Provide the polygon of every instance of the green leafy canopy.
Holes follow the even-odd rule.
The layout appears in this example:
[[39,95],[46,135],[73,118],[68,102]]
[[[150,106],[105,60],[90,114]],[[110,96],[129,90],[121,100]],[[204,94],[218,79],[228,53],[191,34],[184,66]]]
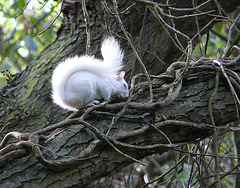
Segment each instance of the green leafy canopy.
[[[6,84],[6,69],[12,74],[22,71],[35,57],[41,51],[49,44],[54,40],[57,30],[60,26],[61,22],[60,18],[55,21],[46,31],[44,31],[59,14],[61,5],[60,1],[56,1],[32,0],[27,1],[25,0],[1,0],[0,5],[0,70],[3,72],[0,75],[0,87]],[[43,30],[44,32],[40,34]]]

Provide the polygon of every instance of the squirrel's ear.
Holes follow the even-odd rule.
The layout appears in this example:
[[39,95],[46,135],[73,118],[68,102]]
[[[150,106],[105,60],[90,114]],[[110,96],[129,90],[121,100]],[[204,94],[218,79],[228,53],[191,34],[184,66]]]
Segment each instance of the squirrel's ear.
[[121,71],[123,72],[120,72],[119,76],[118,74],[118,79],[123,79],[125,75],[125,71]]

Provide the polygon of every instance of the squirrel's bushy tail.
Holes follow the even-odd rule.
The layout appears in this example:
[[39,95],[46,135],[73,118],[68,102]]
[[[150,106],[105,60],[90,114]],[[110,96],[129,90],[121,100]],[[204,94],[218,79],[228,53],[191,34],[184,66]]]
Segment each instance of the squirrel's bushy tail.
[[105,66],[111,68],[111,71],[108,72],[110,72],[112,71],[115,75],[118,74],[119,70],[121,70],[123,66],[123,58],[124,54],[120,47],[119,43],[118,42],[114,37],[108,37],[103,40],[101,48],[101,53],[103,57]]

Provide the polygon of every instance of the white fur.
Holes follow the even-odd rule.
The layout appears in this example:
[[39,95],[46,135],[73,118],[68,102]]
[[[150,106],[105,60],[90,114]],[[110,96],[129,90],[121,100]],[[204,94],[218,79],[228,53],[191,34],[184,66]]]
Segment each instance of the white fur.
[[109,100],[110,97],[114,95],[122,97],[128,97],[128,90],[123,85],[127,85],[124,79],[118,79],[117,75],[119,71],[123,66],[122,62],[123,58],[123,53],[117,41],[114,37],[109,37],[104,40],[101,47],[101,52],[104,60],[97,59],[92,56],[78,56],[67,58],[57,66],[53,73],[52,78],[52,97],[54,102],[62,107],[62,108],[70,110],[74,110],[99,103],[99,99]]

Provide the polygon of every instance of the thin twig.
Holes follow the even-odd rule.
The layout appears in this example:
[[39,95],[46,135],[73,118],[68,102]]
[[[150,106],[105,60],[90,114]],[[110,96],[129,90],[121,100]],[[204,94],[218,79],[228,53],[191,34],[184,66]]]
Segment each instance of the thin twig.
[[166,138],[170,145],[172,145],[172,142],[171,141],[165,133],[158,128],[152,124],[146,121],[145,121],[147,124],[155,129],[159,132]]
[[38,36],[45,32],[45,31],[53,25],[55,21],[59,18],[61,13],[62,13],[63,7],[63,0],[61,0],[61,7],[60,11],[51,23],[42,31],[38,34]]
[[7,143],[11,138],[15,138],[19,140],[26,140],[28,139],[30,134],[26,133],[21,133],[16,131],[12,131],[12,132],[7,133],[4,137],[0,144],[0,150],[5,147]]
[[237,116],[239,120],[239,115],[238,106],[240,105],[240,101],[237,94],[234,89],[234,87],[233,87],[229,78],[221,62],[217,60],[214,60],[213,63],[214,63],[220,67],[222,72],[228,83],[234,99],[237,111]]
[[214,139],[213,139],[215,151],[215,171],[217,175],[217,177],[216,177],[218,181],[219,184],[220,182],[220,175],[219,177],[220,170],[219,172],[220,168],[219,164],[220,160],[219,161],[218,144],[219,141],[218,136],[218,131],[217,131],[213,115],[212,110],[212,105],[213,99],[214,97],[217,93],[219,82],[219,75],[220,75],[218,71],[216,74],[216,78],[214,90],[209,99],[208,105],[208,109],[209,113],[213,128],[213,135]]
[[49,1],[50,0],[46,0],[43,4],[39,9],[40,11]]
[[[230,170],[224,174],[220,176],[220,180],[221,180],[226,177],[226,176],[231,174],[231,172],[237,169],[240,165],[240,163],[239,163],[236,165]],[[206,188],[210,188],[214,186],[212,185],[214,185],[219,181],[216,180],[207,186],[206,187]]]
[[30,0],[28,0],[28,1],[22,9],[18,15],[13,18],[15,18],[19,17],[27,7],[30,2],[32,1]]
[[[146,24],[148,9],[149,8],[145,7],[145,11],[144,16],[142,23],[140,34],[138,45],[137,48],[139,52],[140,46],[142,43],[143,37],[147,37],[145,36],[146,32]],[[130,73],[130,78],[132,78],[135,72],[136,57],[136,55],[133,63],[132,66],[131,75]],[[139,53],[141,57],[140,56],[141,60],[143,56],[143,49],[141,53]]]
[[[69,163],[73,163],[90,159],[97,157],[99,155],[96,155],[80,158],[78,156],[74,156],[62,155],[51,150],[41,145],[37,144],[33,144],[32,149],[35,156],[40,162],[44,161],[44,165],[48,166],[52,166],[55,165],[56,167],[61,165],[60,164],[70,165],[69,164]],[[61,159],[51,160],[47,159],[43,156],[41,151],[40,148],[41,148],[45,149],[51,153],[52,153],[57,156],[66,158],[68,159]]]
[[84,120],[89,114],[90,113],[95,110],[99,108],[101,108],[105,106],[105,105],[110,103],[111,100],[107,100],[109,101],[105,101],[101,103],[90,107],[86,109],[86,110],[80,118],[80,119]]
[[92,131],[99,137],[104,141],[110,145],[115,151],[127,158],[132,160],[145,166],[146,166],[146,164],[126,154],[121,151],[112,144],[109,140],[107,136],[106,136],[102,133],[96,128],[87,122],[82,120],[78,119],[78,122],[82,124],[88,128]]
[[192,41],[198,36],[199,36],[198,32],[202,32],[203,31],[208,27],[210,26],[208,25],[211,25],[215,20],[216,22],[216,17],[215,17],[207,23],[203,28],[202,26],[202,29],[195,34],[191,39]]
[[185,34],[182,32],[181,32],[168,24],[167,23],[160,15],[158,12],[159,11],[157,7],[154,7],[155,11],[157,14],[157,15],[163,24],[169,29],[178,34],[182,36],[188,41],[190,41],[190,37]]
[[[178,41],[175,41],[169,32],[164,26],[164,25],[161,21],[161,19],[159,19],[158,13],[155,11],[153,7],[148,7],[150,11],[151,11],[154,16],[159,22],[163,27],[164,30],[167,34],[178,49],[182,52],[186,54],[186,51],[185,53],[184,49],[181,44],[178,44]],[[175,35],[176,35],[175,31],[174,34]]]
[[[185,49],[184,48],[179,39],[178,38],[177,32],[176,34],[174,31],[175,38],[177,42],[181,49]],[[171,18],[172,26],[176,29],[174,20]],[[170,8],[168,12],[169,14],[170,16],[171,14],[171,10]],[[169,0],[167,2],[167,4],[169,4]]]
[[82,3],[82,7],[84,18],[85,25],[86,29],[87,38],[86,45],[86,54],[89,55],[89,51],[90,47],[91,36],[90,33],[91,35],[90,28],[90,21],[88,13],[86,6],[86,4],[85,0],[83,0]]
[[153,183],[159,180],[163,177],[170,173],[170,172],[176,168],[176,166],[178,166],[181,162],[182,164],[183,160],[187,157],[185,156],[183,157],[178,161],[176,165],[171,168],[164,173],[162,175],[155,179],[150,181],[142,186],[141,188],[144,188]]
[[[233,34],[233,27],[235,30],[236,25],[235,27],[236,22],[235,22],[234,22],[231,27],[229,32],[227,44],[224,50],[224,53],[222,57],[223,58],[230,56],[232,47],[235,45],[237,45],[240,40],[240,33],[237,33],[234,39],[232,38]],[[240,18],[240,13],[235,20],[236,21]]]
[[[195,21],[198,33],[198,37],[200,50],[201,56],[205,56],[204,57],[206,56],[205,51],[203,51],[203,46],[201,33],[198,31],[200,30],[199,27],[199,22],[198,15],[195,15]],[[193,7],[195,8],[196,4],[196,0],[192,0]]]
[[117,121],[124,113],[132,99],[134,88],[136,79],[141,75],[139,74],[135,75],[134,77],[132,77],[131,81],[131,85],[129,91],[129,95],[127,101],[122,109],[118,114],[117,117],[112,118],[112,122],[111,123],[104,132],[105,134],[106,132],[106,136],[108,135],[112,127]]
[[206,12],[202,12],[190,14],[181,16],[173,16],[169,14],[164,13],[163,9],[158,6],[155,5],[156,8],[157,6],[157,9],[159,12],[160,13],[164,16],[175,19],[185,19],[191,17],[199,16],[204,15],[206,15],[210,13],[214,12],[214,10],[211,10]]
[[150,102],[154,101],[153,100],[153,99],[152,82],[149,75],[147,70],[144,64],[138,54],[130,38],[128,33],[124,27],[118,12],[118,7],[117,2],[116,0],[112,0],[113,2],[115,13],[118,21],[120,25],[122,32],[123,30],[124,35],[126,38],[129,44],[134,52],[135,55],[138,60],[139,61],[142,68],[144,72],[149,83]]
[[201,8],[208,3],[212,1],[210,0],[208,0],[206,1],[194,8],[184,8],[172,7],[171,5],[167,4],[162,4],[155,2],[147,0],[136,0],[134,1],[139,2],[147,5],[156,6],[165,7],[172,10],[179,11],[184,11],[182,12],[189,11],[195,11]]

